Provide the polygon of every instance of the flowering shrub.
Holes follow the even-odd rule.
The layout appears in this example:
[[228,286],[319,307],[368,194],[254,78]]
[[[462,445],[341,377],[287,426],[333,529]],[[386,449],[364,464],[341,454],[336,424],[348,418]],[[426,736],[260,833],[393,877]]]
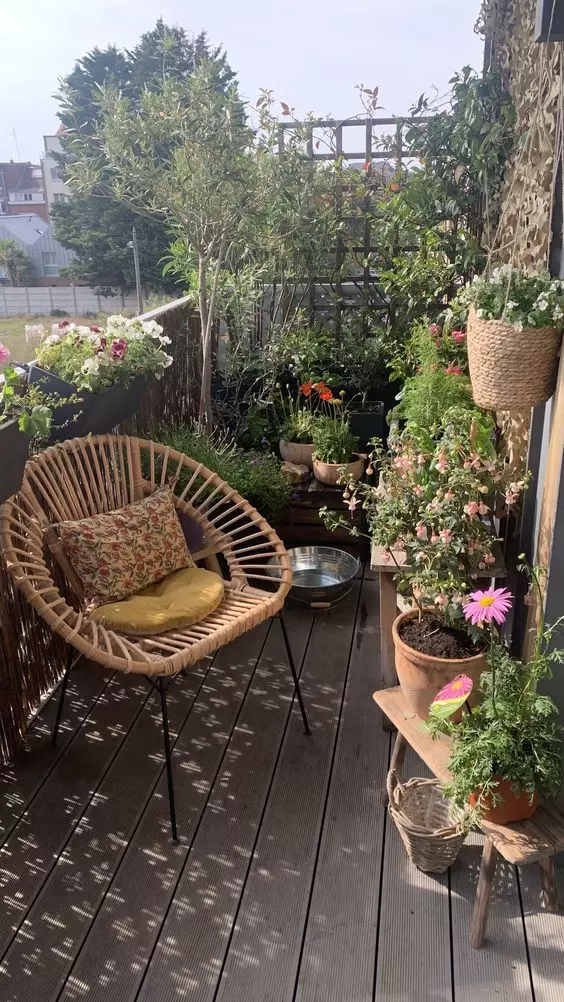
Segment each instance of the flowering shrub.
[[342,406],[342,397],[334,397],[332,391],[323,380],[315,382],[311,379],[300,385],[297,397],[293,397],[289,385],[287,395],[281,395],[274,403],[274,409],[281,439],[290,442],[311,444],[314,440],[316,426],[322,416],[334,417],[334,406]]
[[[410,591],[419,607],[434,605],[446,621],[452,624],[462,620],[462,607],[471,576],[485,571],[495,563],[490,516],[496,492],[504,492],[507,506],[514,505],[525,485],[524,481],[504,484],[504,465],[490,443],[483,417],[481,426],[468,411],[453,409],[445,415],[437,435],[416,426],[410,426],[390,443],[393,452],[387,456],[377,447],[370,461],[382,465],[381,483],[378,487],[351,481],[344,492],[352,511],[360,501],[365,510],[372,542],[384,548],[387,561],[398,563],[400,590]],[[324,516],[327,525],[346,524],[327,511]]]
[[529,275],[507,264],[494,270],[489,280],[485,275],[476,276],[473,281],[459,292],[453,304],[455,308],[468,310],[470,306],[475,306],[477,318],[485,320],[501,319],[518,329],[552,327],[560,329],[564,328],[564,282],[551,278],[548,272],[540,272],[534,275]]
[[44,436],[48,434],[51,425],[52,409],[49,405],[50,399],[42,394],[37,388],[28,386],[26,376],[10,364],[10,350],[0,342],[0,424],[5,421],[18,419],[19,430],[32,437],[36,435]]
[[466,333],[458,329],[451,330],[446,323],[443,328],[435,323],[428,325],[426,321],[419,321],[413,324],[409,344],[409,356],[408,363],[415,374],[406,377],[402,393],[397,397],[400,401],[390,414],[391,420],[403,419],[429,429],[440,422],[445,411],[454,406],[464,407],[469,410],[474,409],[470,380],[467,375]]
[[40,366],[80,389],[96,392],[117,384],[126,386],[137,376],[154,376],[159,379],[163,372],[172,362],[172,358],[162,349],[171,339],[163,335],[163,327],[154,321],[144,321],[116,315],[108,318],[105,330],[96,325],[89,327],[65,323],[60,326],[60,333],[54,333],[43,340],[39,348],[37,358]]

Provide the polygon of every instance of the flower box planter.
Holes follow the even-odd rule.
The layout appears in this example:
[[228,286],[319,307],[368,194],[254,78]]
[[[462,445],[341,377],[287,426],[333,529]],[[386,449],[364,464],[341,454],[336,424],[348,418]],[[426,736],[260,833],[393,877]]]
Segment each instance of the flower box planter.
[[358,438],[360,452],[366,452],[371,449],[370,442],[375,439],[379,439],[385,442],[387,438],[388,428],[385,419],[385,404],[383,400],[368,402],[363,409],[352,410],[347,413],[352,434]]
[[392,634],[395,651],[395,668],[401,688],[410,707],[417,716],[423,719],[427,718],[432,701],[442,688],[461,674],[469,676],[476,686],[482,673],[488,668],[484,651],[472,656],[454,659],[433,656],[412,648],[402,638],[399,631],[405,622],[418,616],[418,610],[410,610],[397,617],[392,625]]
[[470,309],[467,336],[469,366],[474,400],[480,406],[494,410],[525,410],[543,403],[551,397],[555,390],[558,371],[558,361],[563,333],[553,328],[524,328],[520,331],[512,325],[501,320],[485,320],[478,318],[475,309]]
[[81,437],[91,434],[102,434],[110,431],[135,412],[139,403],[149,386],[149,382],[145,376],[138,376],[128,386],[116,385],[100,392],[78,391],[74,385],[43,369],[33,363],[29,369],[28,379],[30,384],[38,386],[44,394],[67,398],[77,395],[82,398],[82,402],[59,406],[53,409],[52,427],[49,438],[50,442],[59,442],[70,438]]
[[29,455],[30,437],[19,430],[18,419],[0,423],[0,504],[18,491],[21,485],[25,464]]

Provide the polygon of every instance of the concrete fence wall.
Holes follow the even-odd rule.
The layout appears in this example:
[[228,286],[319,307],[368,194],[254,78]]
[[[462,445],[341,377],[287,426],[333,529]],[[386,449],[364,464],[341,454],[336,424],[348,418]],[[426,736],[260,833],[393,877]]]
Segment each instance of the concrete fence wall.
[[0,291],[0,316],[39,315],[48,315],[55,309],[64,311],[70,315],[82,316],[86,313],[119,313],[125,311],[136,311],[137,301],[134,295],[125,296],[119,295],[108,297],[100,296],[92,288],[81,286],[42,287],[11,287],[1,286]]

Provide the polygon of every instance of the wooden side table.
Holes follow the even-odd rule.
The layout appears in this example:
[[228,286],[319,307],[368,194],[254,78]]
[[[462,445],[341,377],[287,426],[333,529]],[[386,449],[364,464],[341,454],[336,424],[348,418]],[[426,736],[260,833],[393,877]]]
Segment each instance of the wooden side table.
[[[513,865],[536,863],[540,866],[544,905],[549,911],[558,912],[558,906],[553,858],[555,854],[564,850],[564,813],[555,804],[542,803],[530,820],[506,825],[498,825],[483,821],[480,826],[485,836],[481,865],[470,929],[470,943],[475,948],[480,948],[484,939],[497,854]],[[451,740],[445,735],[433,739],[424,727],[422,720],[412,713],[400,687],[374,692],[373,698],[386,716],[395,726],[398,732],[389,769],[399,773],[407,747],[411,746],[432,772],[442,782],[448,782],[451,776],[448,766]]]

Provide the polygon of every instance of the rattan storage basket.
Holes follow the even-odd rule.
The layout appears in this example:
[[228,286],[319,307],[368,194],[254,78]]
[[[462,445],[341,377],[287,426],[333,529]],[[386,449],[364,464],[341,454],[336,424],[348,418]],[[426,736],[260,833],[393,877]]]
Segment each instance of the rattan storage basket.
[[402,785],[395,772],[389,772],[387,782],[389,801],[389,812],[399,832],[409,857],[416,867],[424,872],[441,873],[447,870],[455,860],[467,834],[461,826],[459,819],[453,816],[450,803],[444,798],[438,781],[431,779],[412,778]]
[[525,410],[538,405],[549,399],[555,390],[562,333],[553,328],[525,328],[521,331],[501,320],[480,320],[472,308],[468,318],[467,341],[469,365],[474,400],[480,406],[494,410]]

